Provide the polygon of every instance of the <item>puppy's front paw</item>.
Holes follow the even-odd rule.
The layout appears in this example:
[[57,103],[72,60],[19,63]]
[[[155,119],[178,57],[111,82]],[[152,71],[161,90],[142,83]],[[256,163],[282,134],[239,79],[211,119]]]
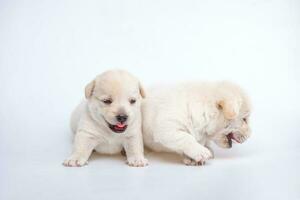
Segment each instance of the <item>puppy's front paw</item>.
[[213,157],[213,156],[210,150],[204,147],[202,147],[194,151],[192,155],[191,156],[191,160],[193,160],[197,163],[203,163],[201,164],[205,163],[205,161]]
[[84,158],[80,156],[76,155],[72,155],[63,162],[63,165],[67,167],[80,167],[88,164],[87,159]]
[[130,157],[132,158],[127,158],[127,163],[129,166],[136,167],[143,167],[148,165],[149,164],[147,159],[143,158]]
[[185,165],[191,166],[195,166],[204,165],[205,163],[205,161],[203,160],[199,160],[201,161],[197,162],[194,160],[187,157],[184,157],[183,162]]

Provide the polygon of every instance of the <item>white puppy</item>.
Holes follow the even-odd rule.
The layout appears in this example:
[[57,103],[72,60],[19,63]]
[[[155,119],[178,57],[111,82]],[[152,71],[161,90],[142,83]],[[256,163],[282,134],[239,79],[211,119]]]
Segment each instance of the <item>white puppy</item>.
[[64,161],[64,166],[81,166],[86,164],[90,155],[93,150],[105,154],[113,154],[120,153],[124,148],[127,158],[127,163],[131,166],[139,167],[147,165],[148,161],[144,158],[143,147],[143,143],[141,129],[141,100],[144,96],[144,91],[139,82],[136,78],[127,72],[119,70],[114,70],[105,72],[97,77],[85,87],[85,93],[86,99],[74,111],[71,118],[71,128],[75,134],[73,151],[70,157]]
[[143,132],[144,144],[152,150],[157,151],[175,152],[184,156],[183,162],[188,165],[202,165],[208,159],[213,157],[213,153],[208,142],[213,141],[219,146],[225,148],[231,148],[233,139],[239,143],[244,142],[250,135],[250,130],[248,123],[250,112],[250,105],[249,100],[245,93],[237,86],[228,82],[201,82],[199,83],[186,83],[173,86],[160,86],[152,89],[147,92],[147,97],[143,102],[142,108],[143,118]]

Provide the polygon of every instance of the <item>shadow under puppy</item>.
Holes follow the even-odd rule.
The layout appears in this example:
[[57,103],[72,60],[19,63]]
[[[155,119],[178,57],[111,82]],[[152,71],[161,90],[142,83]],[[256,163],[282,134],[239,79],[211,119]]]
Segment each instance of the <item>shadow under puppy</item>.
[[73,111],[71,118],[71,129],[75,133],[73,149],[71,156],[66,159],[63,164],[66,166],[81,166],[86,164],[93,150],[100,153],[107,154],[115,154],[119,153],[124,149],[126,153],[128,165],[138,167],[146,166],[149,162],[144,158],[143,143],[141,129],[141,100],[145,96],[143,88],[137,78],[125,71],[117,70],[111,70],[98,75],[93,81],[86,86],[85,91],[85,95],[86,99]]
[[239,86],[229,82],[198,82],[196,83],[186,83],[169,86],[161,86],[150,89],[147,93],[147,97],[143,102],[142,106],[143,120],[143,131],[144,145],[155,151],[174,152],[183,155],[183,162],[187,165],[202,165],[207,160],[213,157],[213,153],[209,145],[212,140],[219,146],[223,148],[232,148],[232,140],[241,143],[243,142],[250,136],[249,119],[251,109],[249,99]]

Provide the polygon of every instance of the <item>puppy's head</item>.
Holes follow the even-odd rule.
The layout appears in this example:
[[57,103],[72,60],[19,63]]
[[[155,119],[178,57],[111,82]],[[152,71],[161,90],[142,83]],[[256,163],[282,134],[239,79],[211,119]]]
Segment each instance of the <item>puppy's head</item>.
[[125,132],[128,127],[133,125],[133,121],[140,116],[140,111],[141,99],[145,97],[145,92],[137,78],[125,71],[119,70],[111,70],[104,73],[98,76],[91,82],[86,86],[85,91],[85,95],[88,101],[89,110],[94,120],[106,126],[113,132],[117,133],[121,133]]
[[218,120],[219,127],[217,128],[220,130],[215,136],[213,140],[217,145],[223,148],[232,148],[232,140],[238,143],[242,143],[248,139],[251,134],[251,130],[249,125],[249,121],[251,109],[250,101],[246,94],[242,90],[242,89],[235,85],[231,83],[226,82],[222,82],[220,87],[218,91],[220,95],[217,102],[217,106],[221,114]]

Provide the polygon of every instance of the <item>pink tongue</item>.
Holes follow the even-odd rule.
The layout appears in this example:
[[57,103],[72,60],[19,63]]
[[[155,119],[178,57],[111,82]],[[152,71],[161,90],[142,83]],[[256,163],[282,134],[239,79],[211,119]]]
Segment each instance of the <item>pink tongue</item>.
[[235,134],[231,133],[229,134],[230,138],[231,138],[236,141],[236,142],[241,143],[235,136]]
[[122,128],[126,126],[124,125],[126,124],[118,123],[115,125],[119,128]]

